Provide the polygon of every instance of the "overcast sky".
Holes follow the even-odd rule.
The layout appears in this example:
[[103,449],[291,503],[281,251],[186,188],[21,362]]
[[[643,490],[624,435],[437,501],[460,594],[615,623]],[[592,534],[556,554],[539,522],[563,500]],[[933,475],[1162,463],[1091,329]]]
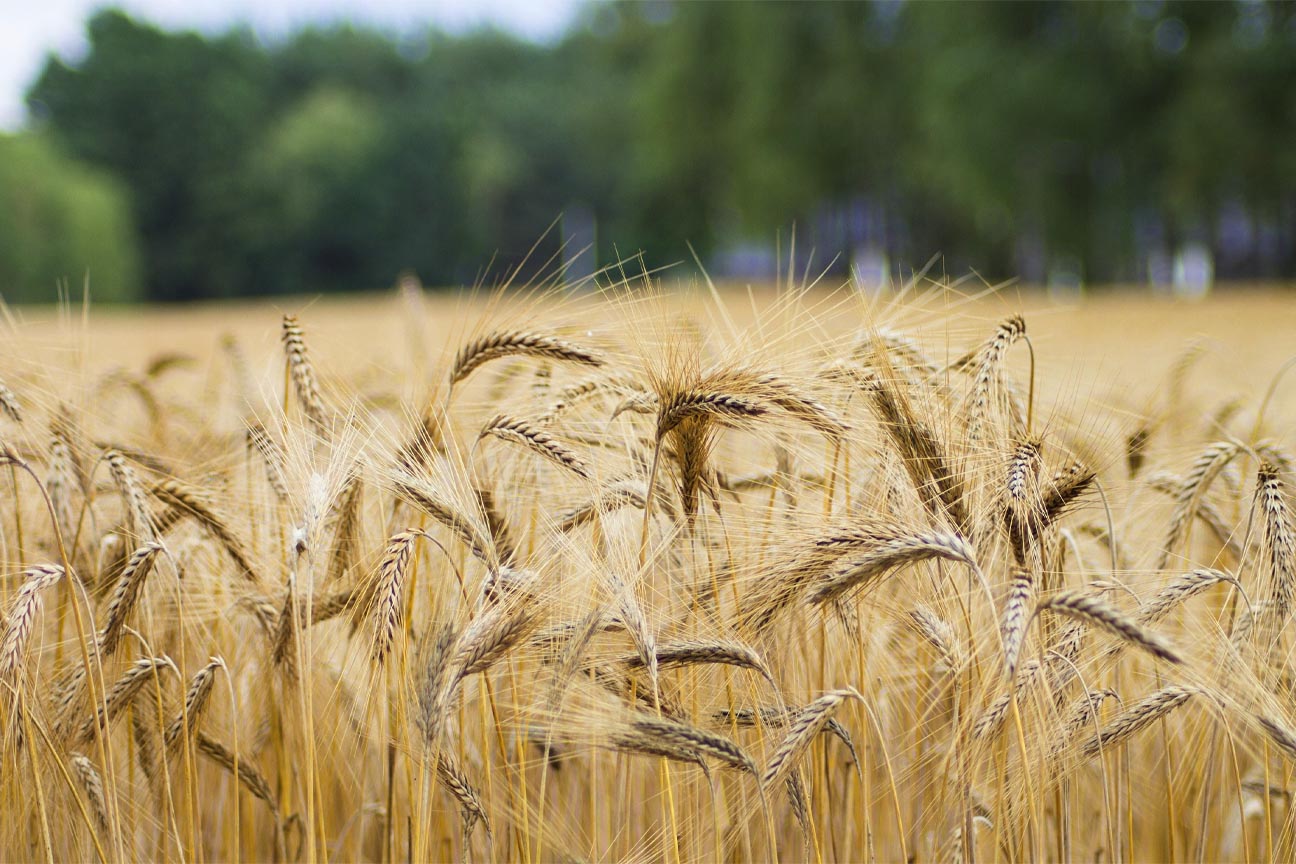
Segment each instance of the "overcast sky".
[[406,29],[431,23],[455,32],[490,23],[529,38],[544,39],[557,35],[571,20],[581,0],[117,0],[0,0],[0,130],[12,131],[20,126],[25,118],[24,93],[37,76],[49,51],[73,60],[85,51],[84,25],[93,10],[105,6],[120,6],[134,15],[169,28],[193,28],[216,33],[240,22],[250,23],[258,33],[268,36],[281,35],[302,25],[348,20],[390,29]]

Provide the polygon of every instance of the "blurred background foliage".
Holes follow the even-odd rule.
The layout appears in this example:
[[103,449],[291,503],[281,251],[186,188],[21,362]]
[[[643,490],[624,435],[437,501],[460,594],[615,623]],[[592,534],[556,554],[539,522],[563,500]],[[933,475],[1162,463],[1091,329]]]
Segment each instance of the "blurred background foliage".
[[30,128],[0,144],[0,284],[8,300],[52,299],[56,279],[89,276],[96,297],[176,300],[274,293],[350,291],[387,286],[408,269],[433,286],[496,280],[532,254],[523,277],[559,266],[572,278],[644,252],[633,268],[694,267],[692,247],[714,275],[753,279],[772,277],[778,262],[882,279],[942,254],[942,270],[1041,282],[1166,282],[1180,249],[1198,249],[1220,278],[1270,280],[1296,277],[1296,16],[1293,2],[926,3],[881,1],[854,3],[592,3],[563,39],[536,45],[498,32],[390,34],[351,28],[312,29],[269,43],[242,29],[215,36],[165,31],[112,10],[89,20],[89,52],[72,65],[52,56],[28,94]]

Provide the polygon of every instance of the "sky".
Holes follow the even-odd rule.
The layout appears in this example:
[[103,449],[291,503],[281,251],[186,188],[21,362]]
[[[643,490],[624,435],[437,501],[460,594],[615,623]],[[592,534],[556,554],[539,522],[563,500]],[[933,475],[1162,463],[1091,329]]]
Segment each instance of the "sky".
[[46,55],[52,52],[72,61],[85,52],[84,25],[94,10],[104,6],[119,6],[135,16],[167,28],[220,32],[235,24],[248,23],[262,36],[277,37],[306,24],[351,21],[387,29],[407,29],[432,24],[456,33],[490,23],[527,38],[542,40],[558,35],[573,19],[581,0],[116,0],[0,0],[0,125],[0,132],[20,129],[25,119],[24,93],[42,69]]

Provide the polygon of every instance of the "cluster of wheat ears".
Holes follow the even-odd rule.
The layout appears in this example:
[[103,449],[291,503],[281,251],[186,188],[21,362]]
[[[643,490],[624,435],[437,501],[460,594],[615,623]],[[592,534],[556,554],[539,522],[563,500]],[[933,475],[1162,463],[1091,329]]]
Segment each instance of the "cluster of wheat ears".
[[[1296,855],[1291,792],[1296,755],[1290,627],[1296,572],[1291,463],[1266,417],[1276,387],[1217,405],[1189,405],[1183,390],[1199,351],[1168,364],[1144,412],[1047,400],[1022,316],[971,326],[948,320],[935,344],[887,325],[887,307],[816,308],[799,296],[781,299],[744,329],[715,309],[688,318],[665,303],[622,297],[582,309],[597,333],[554,321],[515,327],[490,314],[434,363],[425,342],[408,366],[389,356],[382,373],[346,377],[315,365],[299,319],[284,315],[277,372],[258,380],[235,340],[198,367],[166,354],[142,368],[62,377],[58,359],[12,369],[0,391],[3,420],[3,635],[0,641],[0,857],[9,860],[979,860],[1289,859]],[[850,336],[830,337],[816,322],[852,310]]]

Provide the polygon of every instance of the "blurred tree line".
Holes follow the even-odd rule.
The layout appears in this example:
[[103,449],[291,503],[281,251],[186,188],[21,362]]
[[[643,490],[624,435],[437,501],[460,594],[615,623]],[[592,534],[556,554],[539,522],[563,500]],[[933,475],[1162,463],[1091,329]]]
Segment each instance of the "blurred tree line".
[[354,28],[313,29],[267,44],[241,28],[216,37],[162,30],[111,10],[89,20],[89,53],[73,65],[52,57],[28,94],[31,129],[0,144],[0,285],[9,299],[50,298],[55,277],[89,273],[97,294],[163,300],[383,287],[408,268],[431,284],[465,283],[506,273],[531,251],[534,268],[588,244],[583,271],[645,252],[635,269],[693,260],[689,245],[721,274],[756,275],[771,266],[776,236],[785,260],[794,224],[798,254],[843,269],[859,262],[919,264],[939,251],[947,269],[1044,281],[1061,269],[1091,282],[1146,281],[1185,242],[1206,246],[1224,278],[1296,277],[1296,15],[1292,2],[937,4],[877,0],[864,3],[615,3],[591,5],[563,39],[541,46],[488,30],[455,37],[434,31],[398,37]]

